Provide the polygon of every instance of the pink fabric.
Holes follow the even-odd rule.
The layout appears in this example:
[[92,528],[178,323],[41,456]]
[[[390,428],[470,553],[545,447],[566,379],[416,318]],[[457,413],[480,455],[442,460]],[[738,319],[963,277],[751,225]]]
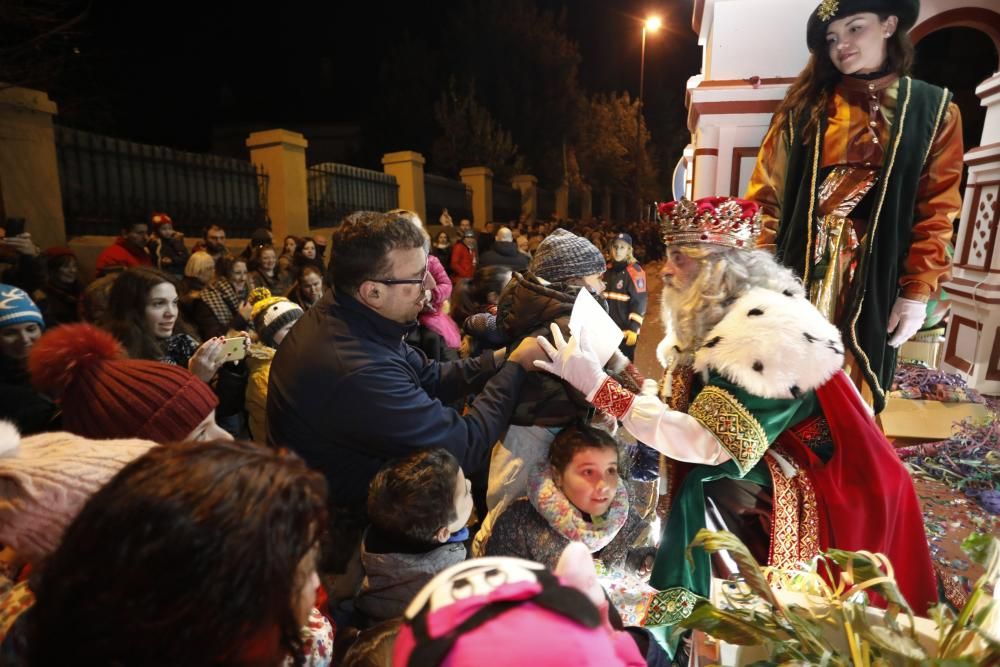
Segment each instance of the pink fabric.
[[43,433],[21,439],[13,425],[0,421],[0,543],[11,546],[26,560],[41,559],[56,550],[64,531],[90,497],[127,464],[157,445],[143,439],[91,440],[66,432]]
[[[528,602],[508,611],[459,637],[445,661],[441,663],[442,667],[481,667],[488,664],[497,667],[529,665],[543,667],[570,665],[577,667],[641,667],[647,664],[629,633],[613,631],[605,627],[587,628],[561,615]],[[440,636],[459,624],[491,600],[527,599],[533,597],[541,587],[536,583],[522,582],[503,586],[489,594],[458,601],[431,614],[426,621],[431,637]],[[406,665],[415,643],[411,628],[404,624],[394,646],[393,666]]]
[[431,291],[432,295],[431,301],[434,311],[420,314],[418,318],[421,324],[442,337],[449,348],[458,349],[461,344],[461,335],[457,325],[444,311],[443,306],[452,293],[453,285],[445,269],[437,257],[428,255],[428,269],[437,284]]
[[437,310],[445,301],[449,299],[453,289],[453,285],[444,266],[436,256],[432,254],[428,256],[428,270],[436,282],[436,286],[432,291],[432,302]]

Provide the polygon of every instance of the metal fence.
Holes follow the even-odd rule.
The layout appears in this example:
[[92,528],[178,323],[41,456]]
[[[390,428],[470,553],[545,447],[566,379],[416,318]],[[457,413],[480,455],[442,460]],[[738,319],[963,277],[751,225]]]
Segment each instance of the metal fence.
[[179,151],[164,147],[136,143],[64,127],[56,126],[55,135],[66,230],[68,235],[116,235],[126,224],[149,219],[152,212],[161,211],[170,215],[176,228],[188,235],[200,235],[203,229],[212,224],[220,224],[232,237],[248,237],[255,228],[270,226],[267,214],[267,173],[247,161]]
[[540,220],[546,220],[551,217],[555,210],[555,192],[538,187],[536,188],[537,196],[537,209],[536,218]]
[[337,226],[346,215],[357,210],[387,211],[398,207],[398,185],[394,176],[381,172],[335,163],[321,163],[308,168],[309,227],[314,228]]
[[522,210],[521,206],[522,202],[522,198],[520,190],[511,187],[504,184],[494,181],[493,186],[493,220],[499,222],[505,223],[518,221]]
[[456,181],[446,177],[430,174],[425,174],[424,182],[425,186],[425,201],[428,220],[436,222],[443,208],[447,208],[456,226],[463,217],[472,220],[472,189],[460,181]]

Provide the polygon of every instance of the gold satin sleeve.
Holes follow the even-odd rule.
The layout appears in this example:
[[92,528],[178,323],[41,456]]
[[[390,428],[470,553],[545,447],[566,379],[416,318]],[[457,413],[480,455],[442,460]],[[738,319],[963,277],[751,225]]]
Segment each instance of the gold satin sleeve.
[[950,277],[952,261],[948,251],[953,234],[954,219],[961,211],[960,183],[963,167],[963,153],[962,126],[960,113],[954,102],[949,104],[929,153],[918,184],[911,246],[902,267],[899,282],[904,297],[926,302],[938,289],[939,285]]
[[789,139],[786,131],[772,123],[760,147],[756,163],[743,198],[755,202],[761,207],[762,229],[757,241],[757,247],[773,251],[778,229],[781,211],[781,202],[784,196],[789,145]]

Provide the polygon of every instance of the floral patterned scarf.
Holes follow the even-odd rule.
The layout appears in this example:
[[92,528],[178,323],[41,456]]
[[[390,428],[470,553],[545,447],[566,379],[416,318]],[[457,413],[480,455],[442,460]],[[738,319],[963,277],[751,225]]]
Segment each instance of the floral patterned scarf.
[[528,498],[532,505],[554,530],[567,539],[584,543],[592,553],[599,551],[612,541],[624,525],[628,517],[629,505],[628,493],[624,482],[620,482],[608,511],[600,517],[591,517],[591,522],[584,519],[582,512],[574,506],[556,484],[549,464],[546,460],[530,475],[528,485]]

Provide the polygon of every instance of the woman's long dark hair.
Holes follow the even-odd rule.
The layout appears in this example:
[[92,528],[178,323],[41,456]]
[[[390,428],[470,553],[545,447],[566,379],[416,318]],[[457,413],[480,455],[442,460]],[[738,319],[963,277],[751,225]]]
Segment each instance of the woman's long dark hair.
[[[782,128],[791,117],[798,126],[801,118],[806,118],[799,140],[804,144],[811,142],[822,117],[826,111],[832,91],[843,76],[830,59],[828,48],[824,45],[812,53],[806,66],[789,88],[785,97],[775,112],[772,124]],[[913,67],[914,48],[907,32],[898,29],[887,39],[885,73],[894,73],[900,76],[908,75]],[[884,22],[891,14],[878,14],[880,22]]]
[[[122,344],[131,359],[160,360],[165,354],[163,342],[148,330],[145,317],[145,309],[148,296],[152,289],[161,284],[168,283],[177,287],[176,281],[158,269],[147,267],[134,267],[126,270],[117,276],[110,290],[105,328],[109,330]],[[185,333],[194,337],[190,328],[181,318],[179,313],[174,329],[174,333]]]
[[302,647],[293,600],[302,586],[299,564],[321,538],[326,524],[326,481],[296,456],[247,442],[215,441],[156,447],[126,466],[90,499],[67,529],[61,543],[33,582],[38,599],[31,613],[29,629],[30,665],[200,665],[239,664],[251,654],[287,653],[302,663]]

